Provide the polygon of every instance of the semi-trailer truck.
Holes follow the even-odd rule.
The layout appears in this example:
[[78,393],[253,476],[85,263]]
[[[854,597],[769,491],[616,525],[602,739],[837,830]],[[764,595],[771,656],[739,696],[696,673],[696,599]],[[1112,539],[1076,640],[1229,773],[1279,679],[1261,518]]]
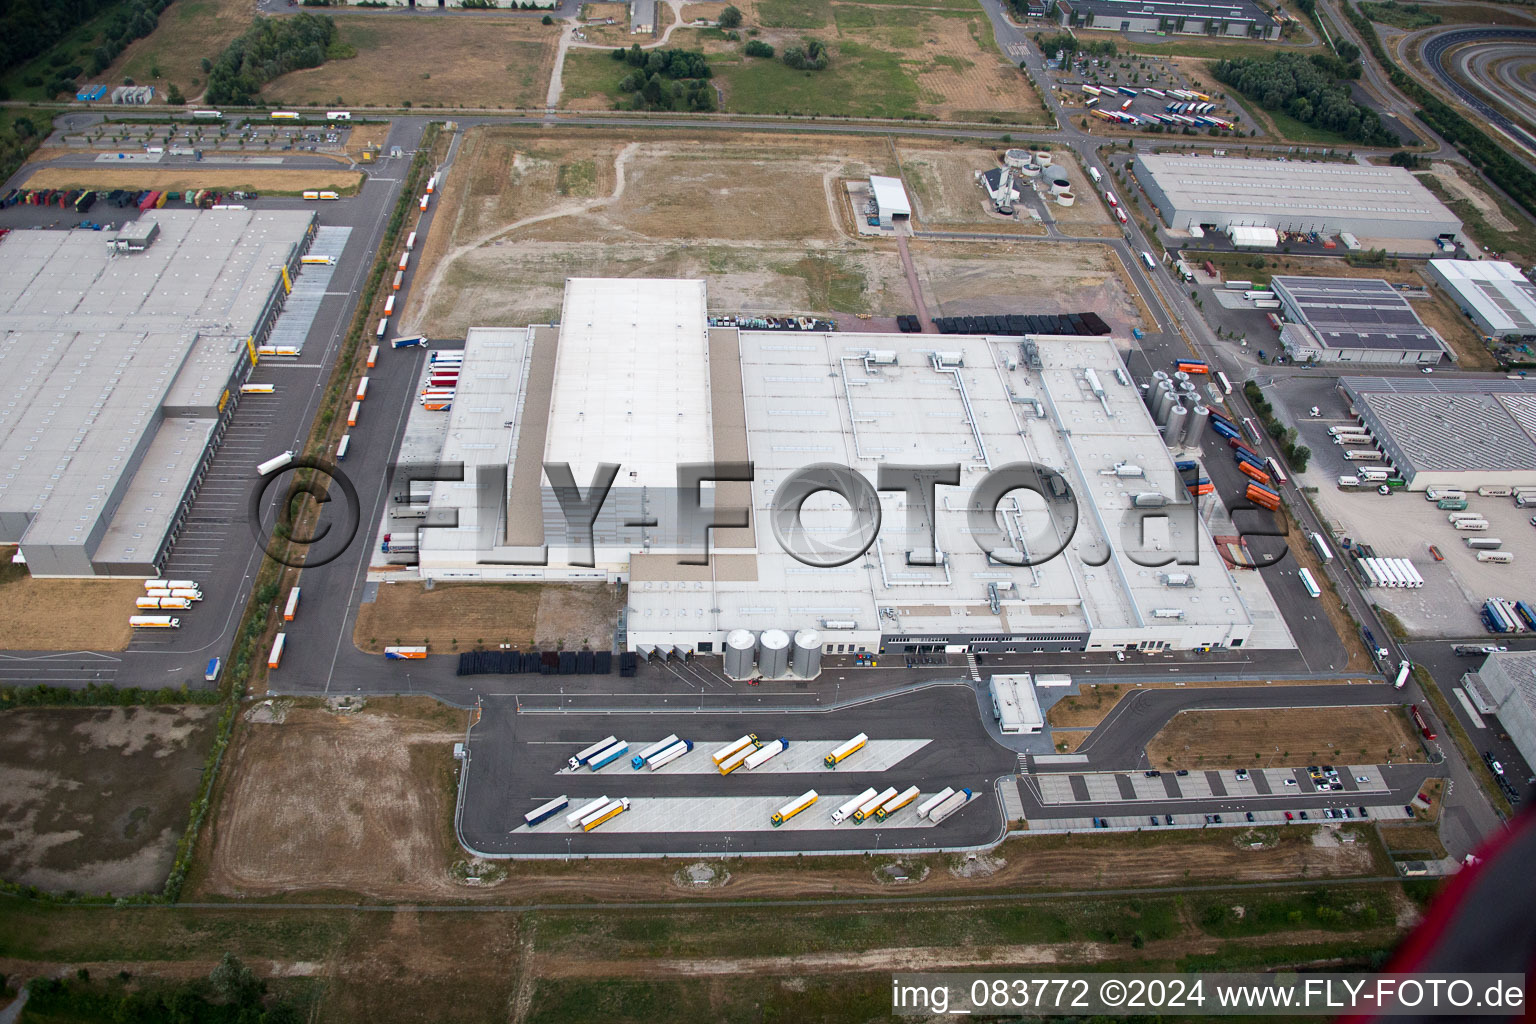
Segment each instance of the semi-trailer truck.
[[789,742],[786,738],[779,738],[748,754],[743,762],[744,767],[751,772],[787,749]]
[[590,831],[629,809],[630,803],[629,798],[622,798],[612,802],[582,820],[581,825],[583,831]]
[[868,735],[861,732],[826,755],[823,760],[825,767],[830,769],[835,768],[845,759],[864,747],[868,741]]
[[1406,660],[1399,662],[1397,673],[1394,679],[1393,685],[1395,689],[1402,689],[1405,685],[1408,678],[1412,670],[1412,663]]
[[919,818],[927,818],[934,808],[939,806],[956,792],[952,787],[946,787],[919,805],[917,812]]
[[912,786],[898,794],[889,801],[876,809],[874,813],[876,820],[882,822],[886,820],[897,811],[910,804],[917,799],[920,794],[920,787]]
[[386,660],[423,660],[427,657],[428,651],[427,647],[421,646],[386,646],[385,651]]
[[965,788],[951,795],[943,802],[932,808],[928,815],[929,819],[935,823],[941,822],[964,806],[972,797],[972,790]]
[[818,794],[813,788],[782,807],[770,817],[770,824],[774,827],[780,827],[787,821],[808,808],[818,800]]
[[755,742],[741,748],[736,752],[717,764],[717,768],[722,775],[729,775],[743,765],[751,755],[757,751],[758,746]]
[[712,756],[712,760],[717,765],[732,757],[746,747],[750,746],[754,747],[758,744],[756,734],[747,734],[716,751]]
[[866,801],[854,810],[852,817],[855,823],[861,823],[874,815],[875,811],[896,796],[898,792],[894,787],[888,787]]
[[180,624],[179,618],[174,618],[170,616],[144,616],[137,615],[129,617],[129,624],[131,629],[178,629]]
[[840,823],[853,815],[858,808],[878,793],[874,788],[868,788],[863,792],[847,801],[832,813],[831,819],[834,824]]
[[587,767],[592,771],[597,771],[617,760],[628,752],[629,748],[627,742],[621,740],[604,750],[592,756],[587,762]]
[[610,803],[610,798],[604,795],[582,806],[566,816],[566,822],[569,828],[574,829],[580,827],[582,820]]
[[662,752],[679,741],[679,737],[674,734],[668,736],[661,740],[644,748],[631,759],[631,765],[634,770],[638,770],[644,766],[651,757]]
[[585,765],[591,757],[607,749],[618,742],[616,736],[610,736],[580,751],[567,762],[569,768],[573,770]]
[[648,759],[647,766],[649,770],[654,771],[679,758],[693,749],[693,741],[681,740],[671,746]]

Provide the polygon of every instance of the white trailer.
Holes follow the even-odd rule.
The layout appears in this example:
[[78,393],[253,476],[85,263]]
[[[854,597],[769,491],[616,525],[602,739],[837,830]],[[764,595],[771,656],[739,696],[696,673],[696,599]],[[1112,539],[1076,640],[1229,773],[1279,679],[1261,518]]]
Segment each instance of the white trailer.
[[877,791],[873,788],[869,788],[846,802],[833,812],[831,819],[834,824],[838,824],[849,817],[861,806],[876,795]]
[[964,806],[972,798],[972,791],[967,788],[951,795],[946,801],[931,809],[928,816],[930,820],[936,823],[941,822]]
[[743,766],[750,771],[755,769],[785,750],[789,745],[787,739],[781,738],[765,745],[749,755],[744,759]]
[[936,808],[956,792],[952,787],[946,787],[919,805],[917,812],[919,818],[925,818]]
[[1310,537],[1312,545],[1317,552],[1320,558],[1324,564],[1332,563],[1333,557],[1331,550],[1323,537],[1317,533],[1312,533]]
[[592,757],[598,753],[609,748],[617,742],[617,737],[609,736],[604,739],[580,751],[573,757],[568,760],[568,768],[575,769],[581,767]]
[[610,799],[605,795],[586,804],[566,816],[567,825],[571,828],[579,828],[583,819],[609,804]]
[[1488,530],[1490,524],[1485,520],[1465,520],[1455,524],[1455,529],[1464,532],[1482,532]]
[[1365,577],[1367,586],[1373,588],[1381,586],[1380,579],[1371,564],[1372,559],[1360,559],[1359,564],[1361,572]]
[[654,771],[679,758],[691,750],[693,745],[691,741],[680,741],[668,748],[650,757],[646,763],[648,769]]
[[672,734],[659,741],[644,748],[631,758],[632,768],[637,770],[645,765],[651,757],[664,751],[679,741],[679,736]]

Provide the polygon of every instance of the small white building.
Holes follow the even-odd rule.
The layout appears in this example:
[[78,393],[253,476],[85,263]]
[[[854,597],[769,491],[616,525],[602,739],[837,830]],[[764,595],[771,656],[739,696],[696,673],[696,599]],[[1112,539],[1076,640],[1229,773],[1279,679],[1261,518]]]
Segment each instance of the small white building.
[[879,225],[883,227],[893,227],[896,219],[909,220],[912,212],[911,205],[901,180],[895,177],[872,175],[870,181],[871,192],[876,205]]
[[1038,734],[1042,730],[1044,721],[1031,676],[1027,673],[1015,675],[995,675],[988,681],[994,718],[998,721],[1001,732],[1006,735]]

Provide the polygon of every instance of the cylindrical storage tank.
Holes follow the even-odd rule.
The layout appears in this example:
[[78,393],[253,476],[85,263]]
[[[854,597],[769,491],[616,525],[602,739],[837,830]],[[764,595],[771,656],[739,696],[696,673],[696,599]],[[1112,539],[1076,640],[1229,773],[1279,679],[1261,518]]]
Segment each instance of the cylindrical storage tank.
[[1040,171],[1040,167],[1032,162],[1014,168],[1015,173],[1024,177],[1031,178],[1039,177]]
[[1064,191],[1056,194],[1056,201],[1060,207],[1070,207],[1074,205],[1075,201],[1075,196],[1069,191]]
[[1053,195],[1058,197],[1064,194],[1070,194],[1070,184],[1068,180],[1064,178],[1055,178],[1047,176],[1046,180],[1048,181],[1050,189]]
[[1043,167],[1049,164],[1052,156],[1051,151],[1047,149],[1037,150],[1032,151],[1032,157],[1035,162]]
[[1176,447],[1182,444],[1187,429],[1188,411],[1182,404],[1176,403],[1169,408],[1164,436],[1166,444],[1170,447]]
[[1208,428],[1210,412],[1209,408],[1203,405],[1197,405],[1189,418],[1189,425],[1186,433],[1185,444],[1189,447],[1198,447],[1204,432]]
[[1152,409],[1154,420],[1160,425],[1165,424],[1167,420],[1168,410],[1175,400],[1175,393],[1171,382],[1166,382],[1155,389]]
[[788,671],[790,637],[781,629],[770,629],[763,632],[759,638],[758,657],[758,671],[765,678],[782,678]]
[[756,643],[752,633],[744,629],[737,629],[730,632],[727,636],[724,649],[724,671],[727,676],[734,679],[749,679],[753,674],[754,651]]
[[1158,370],[1153,373],[1152,378],[1154,382],[1159,382],[1171,380],[1170,375],[1165,371]]
[[1172,376],[1175,381],[1184,382],[1189,382],[1191,378],[1189,373],[1185,371],[1176,371]]
[[812,678],[819,674],[821,665],[822,642],[818,631],[811,629],[803,629],[796,632],[793,639],[792,666],[795,675],[801,678]]
[[1004,158],[1004,162],[1007,167],[1014,168],[1021,168],[1032,161],[1031,155],[1028,150],[1020,149],[1010,149],[1005,152]]

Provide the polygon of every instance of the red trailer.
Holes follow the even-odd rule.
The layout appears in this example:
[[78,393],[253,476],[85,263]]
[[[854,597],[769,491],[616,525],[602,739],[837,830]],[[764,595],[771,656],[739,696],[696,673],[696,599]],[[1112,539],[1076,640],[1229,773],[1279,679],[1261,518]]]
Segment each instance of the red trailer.
[[1417,705],[1411,705],[1410,712],[1412,718],[1415,725],[1420,731],[1422,736],[1428,740],[1433,740],[1437,738],[1437,735],[1431,727]]

